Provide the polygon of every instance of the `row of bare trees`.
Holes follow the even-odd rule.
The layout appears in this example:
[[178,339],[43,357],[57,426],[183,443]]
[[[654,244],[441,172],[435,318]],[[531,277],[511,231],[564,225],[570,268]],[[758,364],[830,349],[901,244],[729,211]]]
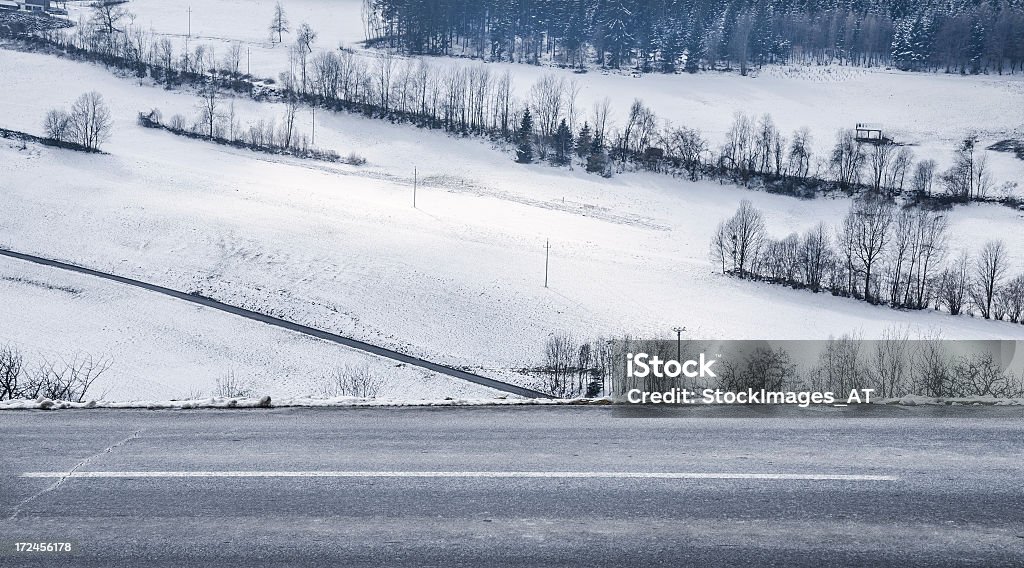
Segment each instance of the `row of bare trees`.
[[745,199],[734,215],[720,223],[711,241],[711,257],[723,273],[856,298],[900,308],[944,310],[953,315],[966,314],[1016,323],[1024,321],[1024,274],[1010,277],[1006,245],[1000,240],[989,241],[974,255],[964,251],[950,259],[948,222],[944,215],[920,208],[896,208],[890,201],[877,196],[868,196],[853,201],[840,226],[835,228],[819,223],[802,234],[793,233],[781,239],[769,238],[762,213]]
[[48,398],[54,400],[81,402],[89,395],[94,383],[109,369],[112,363],[110,359],[94,357],[88,354],[77,353],[69,359],[65,358],[50,359],[44,358],[34,362],[27,361],[24,355],[17,347],[9,345],[0,345],[0,400]]
[[556,333],[549,337],[545,345],[544,362],[538,370],[543,378],[541,388],[546,392],[558,398],[595,397],[603,394],[605,378],[609,375],[609,370],[614,363],[616,354],[612,349],[612,344],[602,339],[591,341],[581,341],[568,333]]
[[[911,395],[934,397],[960,397],[983,396],[1012,398],[1024,396],[1024,373],[1000,357],[996,342],[961,342],[944,340],[936,333],[928,332],[912,339],[908,328],[888,328],[879,339],[866,340],[856,334],[820,341],[779,342],[762,345],[758,342],[712,342],[697,340],[644,340],[628,337],[580,341],[565,333],[552,334],[545,345],[544,364],[538,369],[544,378],[543,387],[556,397],[624,396],[629,390],[664,391],[674,388],[697,390],[708,388],[741,391],[748,389],[774,391],[830,391],[844,397],[853,389],[874,389],[874,397],[895,398]],[[642,377],[629,377],[626,371],[627,354],[645,353],[663,360],[696,358],[710,350],[716,353],[715,377],[696,378]]]
[[[325,50],[316,48],[317,33],[306,23],[298,27],[290,49],[289,68],[279,75],[280,89],[270,90],[240,73],[241,45],[234,45],[221,56],[200,43],[179,53],[167,39],[127,24],[100,32],[47,32],[40,39],[76,54],[86,55],[169,83],[187,81],[198,86],[203,102],[198,122],[208,136],[215,136],[219,116],[232,114],[220,93],[231,89],[259,99],[269,96],[282,99],[287,110],[275,127],[280,147],[300,142],[293,137],[295,115],[300,104],[352,111],[455,133],[487,136],[515,143],[518,162],[548,161],[556,165],[578,165],[593,173],[609,175],[633,166],[680,175],[695,181],[704,177],[798,194],[834,188],[853,193],[871,191],[891,195],[909,192],[918,198],[986,199],[995,188],[985,153],[971,135],[956,146],[953,165],[944,172],[930,159],[917,160],[910,148],[882,140],[869,142],[857,138],[852,130],[838,131],[834,145],[817,150],[808,128],[799,128],[787,136],[778,127],[769,113],[758,117],[737,113],[721,145],[716,146],[703,132],[685,125],[675,125],[661,118],[639,98],[618,122],[612,116],[612,103],[607,97],[586,108],[578,102],[581,86],[577,81],[554,74],[542,75],[522,98],[516,95],[510,71],[495,72],[488,66],[433,65],[425,59],[403,58],[384,51],[370,57],[346,49]],[[245,130],[245,136],[267,139],[267,123]],[[231,119],[219,119],[231,139],[236,124]]]
[[901,397],[909,394],[933,397],[959,397],[986,396],[1010,398],[1024,396],[1024,378],[1019,369],[1008,369],[1006,363],[1000,360],[992,347],[972,348],[968,342],[943,341],[936,336],[911,339],[906,329],[887,329],[880,340],[864,340],[856,336],[846,335],[828,340],[819,354],[817,364],[812,367],[805,380],[806,384],[816,390],[846,391],[857,388],[873,388],[876,396],[887,398]]

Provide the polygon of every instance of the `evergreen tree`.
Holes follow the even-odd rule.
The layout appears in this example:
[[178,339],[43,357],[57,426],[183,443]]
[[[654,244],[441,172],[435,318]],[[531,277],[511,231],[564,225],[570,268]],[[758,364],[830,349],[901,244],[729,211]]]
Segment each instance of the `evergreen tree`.
[[556,131],[554,136],[555,154],[555,158],[554,162],[559,165],[564,165],[570,162],[573,151],[573,136],[565,120],[566,119],[562,119]]
[[[493,0],[366,0],[365,23],[369,42],[411,53],[445,54],[457,46],[462,54],[508,61],[531,62],[548,55],[575,67],[590,62],[617,67],[660,63],[660,70],[670,72],[684,55],[689,73],[722,65],[746,70],[749,63],[840,63],[867,66],[894,65],[904,69],[1019,73],[1024,67],[1024,0],[982,0],[943,2],[932,0],[871,0],[794,2],[790,0],[532,0],[524,3]],[[280,8],[271,27],[275,44],[281,41],[288,25]],[[100,0],[101,4],[118,3],[122,0]]]
[[533,120],[528,107],[526,108],[523,115],[519,129],[517,133],[517,162],[522,163],[531,163],[533,160]]
[[575,150],[578,157],[585,161],[590,154],[593,142],[591,130],[587,122],[585,122],[576,140]]
[[601,173],[603,176],[606,172],[608,163],[608,157],[604,147],[603,141],[599,137],[595,137],[591,145],[591,149],[587,158],[586,167],[587,172],[592,173]]
[[623,54],[628,48],[632,42],[627,23],[633,16],[622,0],[610,2],[600,16],[602,28],[601,37],[603,51],[607,52],[609,56],[608,64],[613,68],[619,68],[621,63]]

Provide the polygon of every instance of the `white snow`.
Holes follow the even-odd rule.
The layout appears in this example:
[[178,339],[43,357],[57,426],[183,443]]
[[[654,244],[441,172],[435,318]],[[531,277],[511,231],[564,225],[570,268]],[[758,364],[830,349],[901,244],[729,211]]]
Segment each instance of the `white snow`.
[[[516,95],[525,99],[531,86],[546,73],[581,82],[580,107],[586,120],[593,102],[609,96],[615,119],[624,120],[633,98],[641,98],[663,119],[702,130],[716,147],[721,142],[736,110],[755,115],[770,113],[784,134],[805,126],[811,129],[819,158],[833,145],[836,131],[863,122],[880,123],[895,140],[912,145],[918,156],[936,159],[941,166],[950,163],[953,146],[971,132],[978,135],[983,146],[1012,136],[1024,137],[1024,75],[967,76],[902,72],[889,69],[834,66],[768,66],[745,78],[734,73],[649,74],[637,79],[623,73],[575,75],[570,71],[552,67],[486,62],[493,75],[511,71]],[[235,41],[247,47],[253,75],[277,79],[280,73],[289,69],[288,48],[294,41],[294,34],[285,36],[283,45],[272,45],[268,28],[274,4],[260,0],[224,0],[199,4],[183,0],[133,0],[129,6],[136,15],[135,26],[171,39],[179,51],[185,47],[189,7],[192,11],[192,38],[187,41],[192,50],[200,43],[224,55]],[[330,50],[344,45],[371,61],[377,52],[359,47],[365,38],[361,0],[292,0],[282,3],[294,29],[306,21],[318,33],[317,48]],[[1024,162],[1007,153],[988,152],[994,178],[1001,182],[1024,179]],[[486,65],[477,59],[432,57],[430,61],[438,67]],[[86,11],[73,8],[72,20]]]
[[[859,331],[868,339],[897,324],[918,331],[940,330],[945,338],[1024,339],[1024,326],[925,312],[897,311],[852,300],[730,279],[716,274],[707,254],[711,230],[745,198],[764,210],[773,235],[803,230],[822,220],[837,223],[850,203],[844,199],[799,200],[708,182],[693,184],[656,174],[624,174],[608,179],[542,165],[520,166],[488,143],[344,114],[317,113],[317,145],[345,154],[353,150],[369,158],[364,168],[297,160],[227,148],[135,126],[136,112],[159,106],[165,116],[197,113],[197,98],[66,59],[0,50],[0,77],[9,96],[0,107],[0,126],[39,133],[46,110],[70,104],[83,90],[101,91],[114,111],[115,134],[100,157],[0,140],[0,246],[60,259],[204,295],[454,365],[491,370],[501,379],[524,381],[514,370],[538,363],[548,335],[565,330],[583,338],[625,334],[666,337],[674,326],[685,325],[691,337],[808,339]],[[104,282],[0,258],[0,341],[52,356],[80,351],[115,355],[108,380],[111,398],[165,399],[205,387],[230,369],[258,384],[260,393],[286,397],[310,395],[315,377],[335,366],[365,356]],[[754,79],[714,75],[632,78],[589,74],[581,77],[592,95],[610,94],[624,106],[638,89],[658,111],[709,131],[724,131],[736,107],[771,111],[786,129],[806,124],[820,130],[819,151],[837,127],[864,120],[888,122],[909,135],[953,140],[970,126],[999,137],[1021,123],[1022,83],[1016,78],[972,78],[857,71],[842,80],[820,81],[779,72]],[[950,212],[954,246],[976,249],[988,238],[1006,239],[1015,273],[1024,269],[1024,238],[1019,211],[978,204]],[[493,398],[493,391],[400,368],[392,373],[386,398]],[[203,11],[238,3],[222,28],[192,27],[195,34],[216,35],[254,26],[253,42],[266,24],[240,1],[204,4]],[[353,34],[350,18],[318,17],[322,44]],[[241,122],[281,113],[278,105],[236,101]],[[158,6],[169,11],[181,3],[135,0],[133,8],[142,17]],[[544,289],[544,240],[551,239],[551,285]],[[412,166],[420,170],[419,208],[411,208]],[[309,0],[288,3],[294,23],[300,7],[332,4]],[[522,81],[543,70],[511,66]],[[81,290],[77,294],[40,287],[39,283]],[[376,370],[385,373],[390,363],[373,361]]]
[[265,396],[256,398],[218,397],[184,400],[141,400],[123,401],[91,400],[84,402],[55,401],[45,398],[36,400],[24,399],[0,401],[0,410],[40,410],[93,409],[100,408],[166,410],[310,407],[376,407],[493,406],[554,405],[597,405],[610,403],[607,399],[534,399],[515,397],[470,398],[418,399],[405,396],[398,398],[370,398],[342,397],[324,398],[294,397],[278,399]]

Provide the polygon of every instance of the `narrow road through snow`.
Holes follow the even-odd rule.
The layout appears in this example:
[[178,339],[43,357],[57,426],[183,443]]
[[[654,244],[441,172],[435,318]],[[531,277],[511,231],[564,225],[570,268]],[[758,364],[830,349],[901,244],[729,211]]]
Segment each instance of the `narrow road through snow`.
[[147,290],[266,324],[271,325],[376,355],[505,392],[529,398],[551,398],[548,394],[436,363],[397,351],[341,335],[228,304],[206,297],[188,293],[157,285],[60,261],[0,248],[0,255],[37,264],[96,277]]

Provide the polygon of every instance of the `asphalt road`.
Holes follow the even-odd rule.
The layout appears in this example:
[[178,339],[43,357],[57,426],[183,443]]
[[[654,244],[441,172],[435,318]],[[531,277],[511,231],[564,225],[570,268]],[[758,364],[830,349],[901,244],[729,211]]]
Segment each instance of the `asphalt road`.
[[[691,409],[651,412],[605,407],[294,409],[206,411],[9,411],[0,416],[0,566],[757,566],[1024,566],[1024,408],[999,408]],[[73,552],[15,552],[15,542],[71,542]]]

